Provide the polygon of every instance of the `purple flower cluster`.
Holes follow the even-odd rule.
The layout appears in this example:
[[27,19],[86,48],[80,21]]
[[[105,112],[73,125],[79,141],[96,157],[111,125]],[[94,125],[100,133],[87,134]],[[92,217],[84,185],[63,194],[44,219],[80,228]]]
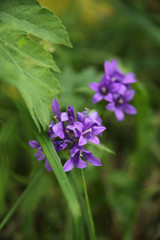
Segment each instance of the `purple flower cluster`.
[[[50,138],[57,153],[62,150],[68,147],[70,148],[70,152],[71,156],[69,160],[65,163],[63,167],[65,172],[69,171],[76,165],[77,168],[85,168],[87,165],[85,161],[81,159],[84,159],[93,165],[98,166],[102,165],[99,159],[93,156],[91,152],[88,151],[83,147],[89,142],[96,144],[100,144],[99,139],[97,136],[101,134],[107,127],[102,126],[101,121],[102,122],[101,118],[98,116],[97,112],[88,113],[88,109],[82,112],[77,112],[76,117],[75,115],[73,107],[69,106],[67,112],[61,112],[60,107],[58,101],[54,98],[51,106],[52,110],[55,115],[55,122],[51,121],[49,128],[48,134]],[[38,161],[46,159],[45,162],[45,166],[48,171],[51,171],[51,168],[47,159],[46,158],[40,145],[37,141],[30,141],[29,144],[32,148],[35,148],[39,150],[35,155]]]
[[104,65],[105,73],[102,77],[100,83],[94,82],[89,85],[89,86],[92,90],[96,92],[96,93],[93,97],[93,103],[97,103],[103,99],[110,103],[106,105],[106,109],[114,112],[116,116],[118,121],[122,121],[124,118],[124,113],[131,114],[135,114],[138,112],[137,111],[134,106],[133,106],[127,102],[131,101],[133,98],[135,93],[133,89],[131,89],[131,84],[135,82],[136,82],[135,76],[133,73],[129,73],[125,74],[118,68],[118,64],[116,60],[114,58],[111,63],[107,61],[105,61]]

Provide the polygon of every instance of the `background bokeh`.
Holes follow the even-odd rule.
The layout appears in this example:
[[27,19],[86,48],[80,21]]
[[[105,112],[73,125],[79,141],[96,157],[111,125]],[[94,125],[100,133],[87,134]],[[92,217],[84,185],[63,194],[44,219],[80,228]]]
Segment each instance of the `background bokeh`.
[[[88,148],[104,163],[101,168],[89,166],[85,169],[88,191],[98,240],[160,240],[160,111],[160,29],[160,2],[155,0],[104,1],[100,0],[63,0],[59,1],[41,0],[41,4],[53,10],[66,27],[73,45],[73,49],[51,46],[47,42],[45,47],[52,52],[62,73],[55,75],[59,80],[64,91],[59,97],[61,105],[65,110],[67,105],[73,105],[76,110],[83,111],[84,107],[97,110],[107,128],[100,140],[104,145],[113,150],[115,154],[109,153],[104,149],[91,146]],[[28,145],[28,141],[34,137],[31,129],[18,109],[15,101],[20,97],[14,88],[1,84],[0,95],[0,144],[1,148],[0,171],[0,214],[1,220],[23,191],[34,173],[38,170],[41,165],[34,157],[33,151]],[[53,175],[45,171],[37,180],[31,191],[0,234],[0,239],[4,240],[53,239],[59,240],[64,239],[68,240],[72,239],[73,226],[71,216],[56,179]],[[93,92],[88,88],[88,83],[99,81],[104,71],[104,61],[117,59],[121,68],[126,72],[132,72],[136,73],[137,83],[132,85],[136,92],[133,102],[139,113],[135,116],[126,115],[124,122],[118,123],[113,113],[105,111],[105,101],[93,106],[92,101]],[[77,184],[81,185],[81,181],[79,171],[75,169]],[[90,239],[86,229],[84,235],[84,239]],[[69,172],[69,177],[72,182],[72,176]],[[66,153],[62,158],[67,158]]]

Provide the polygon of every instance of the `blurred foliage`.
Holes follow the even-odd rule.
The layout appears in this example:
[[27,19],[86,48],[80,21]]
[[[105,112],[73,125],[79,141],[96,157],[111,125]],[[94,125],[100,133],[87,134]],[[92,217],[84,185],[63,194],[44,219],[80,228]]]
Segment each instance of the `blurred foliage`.
[[[85,0],[81,1],[65,0],[60,1],[40,0],[43,5],[53,10],[62,20],[66,27],[73,45],[72,49],[54,46],[52,50],[57,64],[61,70],[61,74],[55,75],[59,79],[64,92],[59,96],[61,105],[65,109],[68,104],[73,105],[77,111],[81,111],[86,107],[97,110],[102,118],[107,130],[100,139],[103,145],[112,149],[117,154],[109,154],[104,148],[98,149],[90,145],[89,148],[95,156],[99,157],[103,163],[103,167],[99,168],[88,166],[84,172],[86,177],[90,201],[97,234],[97,239],[102,240],[152,240],[158,240],[160,236],[160,105],[159,97],[160,93],[160,32],[159,28],[160,24],[160,2],[156,0],[103,1]],[[38,170],[41,163],[36,161],[27,143],[33,136],[32,130],[28,125],[27,121],[18,110],[23,103],[16,89],[0,83],[0,146],[1,150],[0,167],[0,214],[1,220],[18,198],[25,188],[33,174]],[[72,239],[73,226],[71,217],[67,209],[61,192],[54,177],[45,171],[33,191],[23,202],[0,234],[0,239],[4,240],[39,239]],[[106,111],[104,102],[93,105],[91,100],[93,93],[88,87],[89,82],[99,81],[103,73],[103,63],[105,59],[110,60],[116,57],[126,72],[135,72],[138,82],[134,86],[136,93],[133,103],[138,110],[138,114],[134,116],[126,116],[122,123],[117,123],[114,114]],[[77,180],[76,184],[81,187],[81,182],[79,171],[75,169],[74,174]],[[45,47],[50,49],[50,44],[45,42]],[[85,231],[85,239],[89,239],[87,231]],[[67,174],[73,183],[72,174]]]

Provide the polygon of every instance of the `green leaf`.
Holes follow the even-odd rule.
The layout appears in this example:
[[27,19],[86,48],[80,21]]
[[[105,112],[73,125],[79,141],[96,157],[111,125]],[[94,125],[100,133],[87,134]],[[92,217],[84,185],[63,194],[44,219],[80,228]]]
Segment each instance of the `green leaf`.
[[0,19],[4,22],[6,23],[14,29],[20,30],[26,32],[43,39],[53,42],[53,43],[62,44],[66,46],[71,47],[72,46],[70,42],[69,38],[64,26],[62,24],[60,20],[55,16],[53,12],[45,8],[42,8],[38,1],[34,0],[8,0],[4,1],[0,1]]
[[[0,77],[5,80],[17,87],[30,111],[32,117],[38,125],[38,119],[44,128],[45,128],[49,121],[49,116],[48,105],[51,104],[52,98],[58,94],[62,90],[58,82],[50,71],[48,66],[51,60],[49,57],[49,61],[45,60],[44,63],[42,58],[47,59],[47,54],[43,49],[41,52],[37,51],[37,56],[34,58],[31,56],[34,55],[34,47],[35,43],[31,40],[27,39],[24,35],[20,37],[16,33],[12,34],[13,38],[14,45],[17,45],[17,48],[8,43],[8,37],[5,42],[5,35],[0,43],[0,59],[1,63],[0,68]],[[21,48],[18,48],[18,41],[25,44],[28,40],[27,48],[22,51]],[[30,45],[27,55],[23,52],[27,50],[29,43]],[[37,47],[41,50],[40,46]],[[38,56],[41,54],[41,57]]]
[[95,145],[96,148],[101,151],[106,151],[108,153],[115,155],[115,152],[109,148],[102,144],[98,145]]
[[[4,81],[6,81],[10,84],[14,85],[19,91],[29,110],[31,115],[39,130],[41,129],[40,124],[45,130],[48,125],[50,120],[50,108],[53,97],[56,97],[62,90],[57,80],[54,76],[51,70],[58,72],[60,72],[54,61],[52,56],[39,44],[40,42],[32,41],[37,37],[43,41],[49,40],[53,43],[62,44],[67,46],[71,46],[66,30],[57,17],[55,17],[53,13],[47,9],[42,8],[36,0],[29,0],[25,1],[21,0],[8,0],[0,2],[0,45],[0,78]],[[31,33],[34,37],[30,37]]]

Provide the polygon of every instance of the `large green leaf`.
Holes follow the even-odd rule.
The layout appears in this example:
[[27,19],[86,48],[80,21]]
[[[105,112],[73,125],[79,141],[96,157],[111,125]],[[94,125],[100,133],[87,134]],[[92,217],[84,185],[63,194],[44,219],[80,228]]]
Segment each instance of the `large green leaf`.
[[39,44],[39,41],[33,41],[34,38],[30,35],[40,38],[44,41],[48,40],[52,42],[52,43],[63,44],[67,46],[71,46],[68,35],[64,27],[58,18],[54,16],[53,12],[43,8],[40,5],[36,0],[25,0],[27,1],[19,0],[9,0],[5,1],[0,1],[0,78],[3,80],[13,85],[18,89],[28,108],[33,119],[40,131],[40,123],[44,129],[48,126],[50,120],[49,107],[51,104],[53,97],[57,97],[57,94],[61,92],[62,90],[58,82],[51,71],[51,68],[53,71],[60,72],[54,61],[52,56]]
[[10,26],[15,29],[17,29],[26,32],[43,39],[53,42],[53,43],[62,44],[66,46],[71,46],[68,35],[64,27],[59,19],[52,12],[45,8],[42,8],[38,1],[34,0],[7,0],[3,1],[0,1],[0,19],[2,20]]

